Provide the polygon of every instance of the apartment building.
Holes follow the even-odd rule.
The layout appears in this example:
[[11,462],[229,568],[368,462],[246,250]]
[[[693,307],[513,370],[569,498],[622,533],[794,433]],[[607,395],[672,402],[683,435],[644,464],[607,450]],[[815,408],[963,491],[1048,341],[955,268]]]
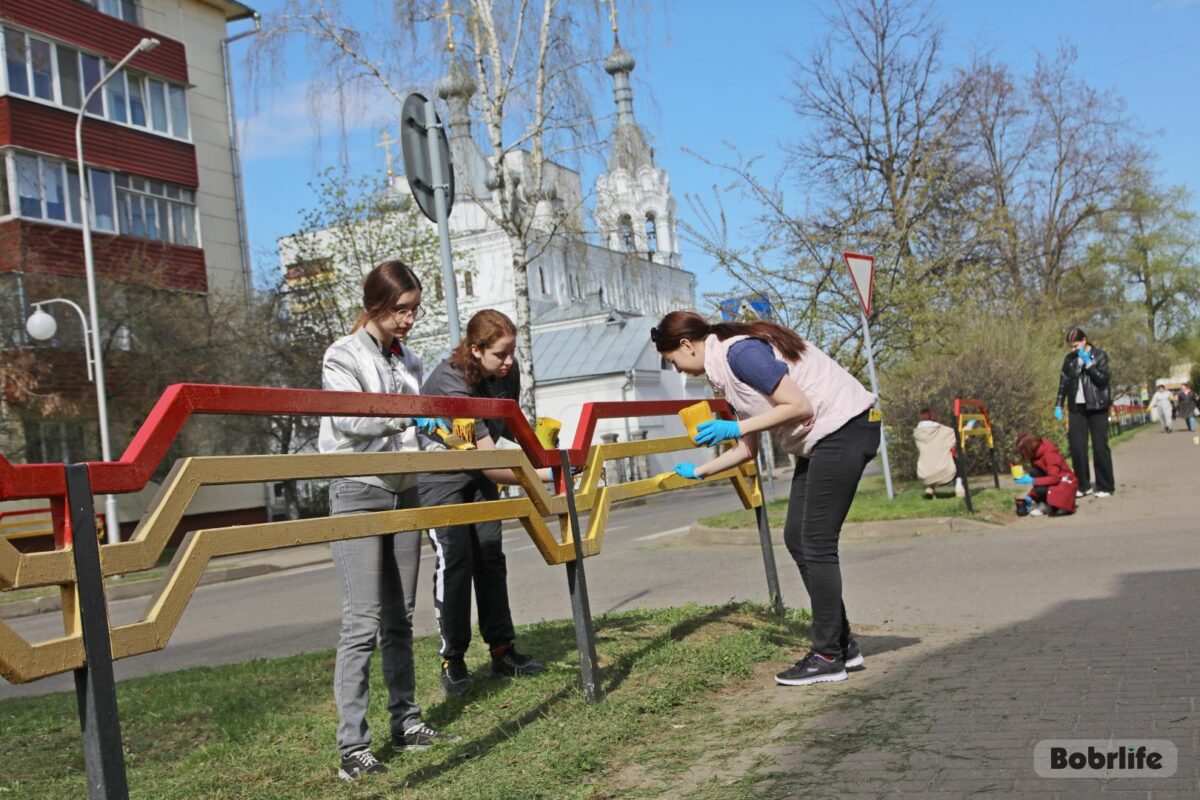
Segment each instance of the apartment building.
[[[249,264],[244,262],[235,189],[222,39],[250,27],[253,9],[232,0],[0,0],[0,352],[31,351],[56,365],[52,381],[40,388],[76,397],[81,405],[61,419],[31,419],[12,403],[8,386],[0,399],[0,451],[15,460],[54,461],[96,457],[94,413],[89,412],[92,389],[84,377],[81,331],[69,311],[58,308],[59,336],[48,346],[30,341],[22,328],[32,303],[58,294],[86,306],[79,181],[88,180],[97,279],[102,292],[115,286],[168,291],[181,302],[201,302],[217,293],[241,297],[248,287]],[[84,98],[110,68],[147,36],[161,43],[135,58],[88,103],[83,129],[84,177],[77,170],[74,126]],[[116,361],[107,380],[111,396],[121,381],[119,354],[130,347],[124,332],[105,329],[104,317],[114,315],[113,300],[102,300],[99,309],[107,349]],[[117,429],[112,435],[118,453],[128,438]]]

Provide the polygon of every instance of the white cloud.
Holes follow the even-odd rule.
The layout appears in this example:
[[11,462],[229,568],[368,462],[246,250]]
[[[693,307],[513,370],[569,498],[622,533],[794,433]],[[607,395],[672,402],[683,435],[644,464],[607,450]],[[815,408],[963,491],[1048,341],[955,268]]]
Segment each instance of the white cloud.
[[315,152],[320,144],[322,148],[338,146],[343,129],[347,135],[359,131],[379,129],[390,121],[399,121],[400,103],[376,82],[345,91],[345,110],[341,109],[337,92],[307,84],[293,84],[278,92],[259,109],[241,121],[239,131],[242,158],[246,162],[295,157],[304,151]]

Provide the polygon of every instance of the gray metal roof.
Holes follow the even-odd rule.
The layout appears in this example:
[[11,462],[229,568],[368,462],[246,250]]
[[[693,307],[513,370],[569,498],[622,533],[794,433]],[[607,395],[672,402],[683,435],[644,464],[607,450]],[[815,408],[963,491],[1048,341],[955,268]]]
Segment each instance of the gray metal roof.
[[564,328],[534,333],[533,342],[534,360],[538,382],[559,381],[623,372],[634,368],[641,355],[651,344],[649,332],[654,322],[646,317],[627,318],[621,323],[601,323]]

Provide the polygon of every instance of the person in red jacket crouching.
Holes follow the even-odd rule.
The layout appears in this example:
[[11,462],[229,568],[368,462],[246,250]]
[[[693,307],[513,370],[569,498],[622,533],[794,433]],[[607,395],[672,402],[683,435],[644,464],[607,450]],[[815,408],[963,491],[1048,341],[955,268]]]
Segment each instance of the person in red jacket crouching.
[[1030,463],[1029,473],[1033,478],[1033,485],[1028,496],[1028,502],[1036,505],[1029,513],[1034,516],[1072,514],[1076,509],[1076,491],[1078,487],[1078,479],[1052,441],[1031,433],[1022,433],[1017,440],[1017,449],[1023,458]]

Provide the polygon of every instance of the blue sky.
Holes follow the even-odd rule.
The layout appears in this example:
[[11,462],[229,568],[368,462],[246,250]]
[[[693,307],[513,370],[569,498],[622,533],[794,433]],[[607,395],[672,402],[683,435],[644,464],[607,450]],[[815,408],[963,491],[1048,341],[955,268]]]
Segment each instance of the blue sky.
[[[657,161],[669,172],[682,219],[689,218],[687,195],[711,196],[712,187],[728,181],[683,148],[719,160],[727,155],[726,141],[746,155],[761,155],[764,173],[779,168],[781,142],[798,140],[804,132],[789,103],[794,56],[802,58],[827,30],[815,4],[765,1],[745,5],[709,0],[686,0],[639,16],[621,28],[622,43],[636,58],[635,113],[655,145]],[[1112,90],[1125,99],[1129,113],[1149,133],[1163,181],[1200,191],[1200,47],[1194,39],[1200,30],[1200,0],[1011,0],[986,2],[942,0],[934,7],[946,30],[945,62],[952,66],[967,63],[972,52],[987,50],[1022,76],[1031,70],[1038,52],[1051,53],[1064,41],[1078,48],[1077,72],[1095,87]],[[275,76],[275,90],[253,93],[240,63],[235,63],[250,237],[257,267],[273,270],[274,241],[298,228],[301,211],[316,204],[307,184],[320,168],[337,163],[340,147],[332,110],[322,109],[324,135],[317,139],[306,94],[310,64],[293,50],[286,73]],[[382,101],[352,118],[346,147],[352,172],[384,174],[384,153],[374,145],[392,109]],[[722,290],[729,282],[701,252],[683,242],[683,265],[697,274],[701,291]],[[753,210],[726,197],[731,221],[745,221]],[[601,114],[612,113],[611,86],[606,80],[596,102]],[[268,19],[278,0],[252,2]],[[794,190],[788,201],[798,208],[804,197]],[[237,60],[248,45],[234,44]],[[583,177],[590,186],[595,165]]]

